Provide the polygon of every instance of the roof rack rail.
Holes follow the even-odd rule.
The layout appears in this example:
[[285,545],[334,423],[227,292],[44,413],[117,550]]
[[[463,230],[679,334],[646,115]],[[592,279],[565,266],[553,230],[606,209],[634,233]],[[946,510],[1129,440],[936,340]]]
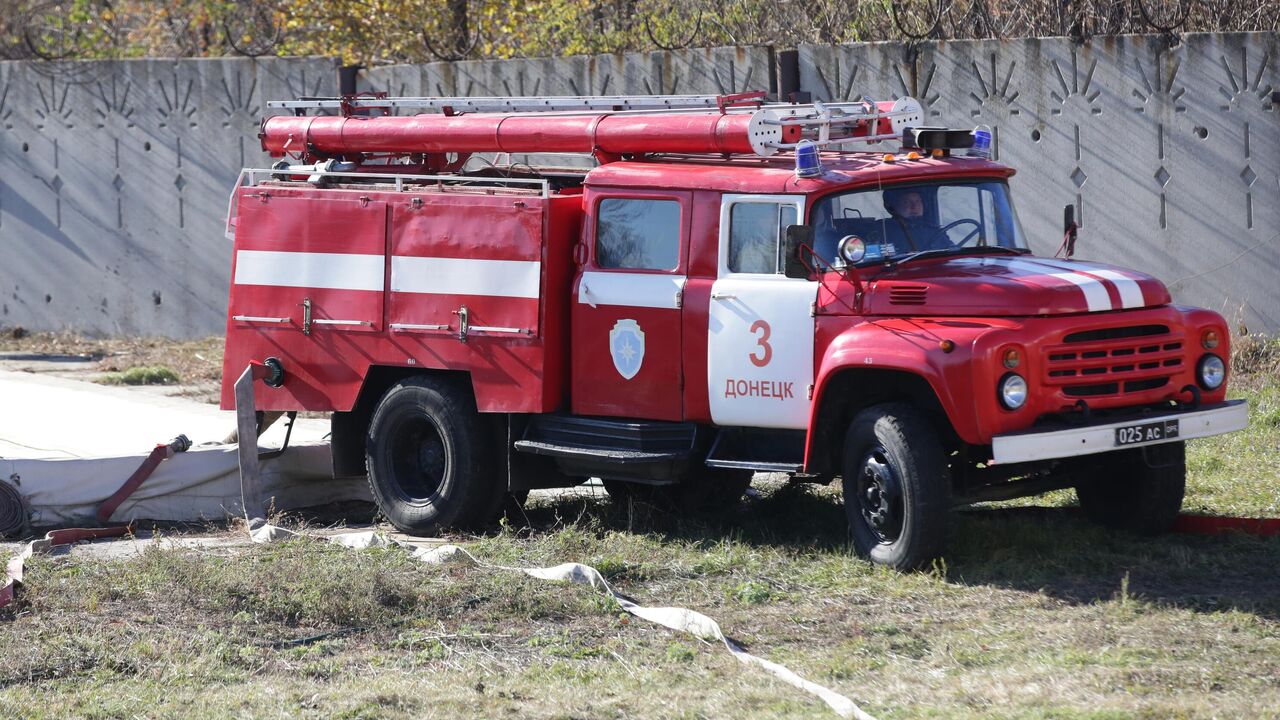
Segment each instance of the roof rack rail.
[[450,113],[496,112],[501,113],[585,111],[668,110],[681,109],[725,109],[731,107],[758,106],[764,102],[765,92],[752,92],[727,95],[628,95],[519,97],[513,96],[483,97],[388,97],[383,93],[334,97],[305,97],[289,101],[269,101],[266,107],[301,112],[307,110],[340,110],[346,115],[358,110],[438,110]]

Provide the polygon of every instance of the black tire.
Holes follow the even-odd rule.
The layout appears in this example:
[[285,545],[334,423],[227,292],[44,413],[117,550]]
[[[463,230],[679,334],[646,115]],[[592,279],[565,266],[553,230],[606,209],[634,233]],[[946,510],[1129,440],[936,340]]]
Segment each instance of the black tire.
[[911,405],[890,403],[864,409],[855,416],[848,429],[843,450],[842,481],[845,508],[854,549],[872,562],[902,570],[918,569],[941,555],[945,542],[950,502],[950,477],[943,447],[932,424]]
[[632,502],[641,502],[652,503],[657,491],[657,488],[640,483],[621,480],[602,478],[601,483],[611,500],[616,504],[624,507]]
[[735,507],[750,486],[754,473],[748,470],[712,467],[704,467],[673,484],[656,486],[618,480],[602,480],[603,484],[610,497],[621,506],[632,502],[642,502],[663,510],[684,514],[691,514],[715,512]]
[[446,528],[473,529],[494,521],[507,495],[493,461],[496,445],[476,409],[472,395],[460,384],[444,378],[422,376],[404,380],[386,391],[374,413],[366,439],[366,462],[371,490],[379,509],[398,530],[417,535],[432,535]]
[[1076,493],[1083,511],[1090,520],[1111,528],[1149,535],[1168,531],[1180,513],[1185,492],[1186,468],[1185,443],[1177,442],[1102,454],[1079,461],[1070,468],[1077,478]]
[[677,507],[688,512],[717,512],[734,508],[739,504],[753,480],[754,472],[750,470],[731,468],[705,467],[671,488]]

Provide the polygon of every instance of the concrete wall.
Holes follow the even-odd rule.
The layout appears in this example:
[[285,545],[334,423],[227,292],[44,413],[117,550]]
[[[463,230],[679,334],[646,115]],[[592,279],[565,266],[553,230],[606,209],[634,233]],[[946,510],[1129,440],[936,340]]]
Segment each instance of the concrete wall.
[[0,325],[21,325],[31,329],[73,329],[92,333],[189,337],[222,332],[231,255],[223,230],[229,192],[241,166],[265,163],[256,138],[264,100],[302,93],[336,93],[336,64],[327,59],[247,60],[151,60],[46,64],[21,62],[0,63]]
[[800,48],[801,85],[820,99],[846,99],[861,93],[880,99],[909,94],[921,100],[932,123],[955,126],[990,125],[995,131],[997,159],[1019,169],[1012,183],[1021,220],[1036,252],[1051,255],[1061,241],[1062,206],[1074,202],[1083,225],[1076,255],[1148,271],[1168,283],[1176,301],[1210,307],[1257,330],[1280,332],[1280,110],[1272,101],[1272,91],[1280,88],[1276,34],[1187,34],[1179,46],[1168,50],[1159,36],[1119,36],[1076,46],[1067,39],[947,42],[922,45],[914,56],[901,44]]
[[[1076,202],[1084,220],[1079,255],[1147,270],[1169,282],[1178,301],[1210,306],[1262,330],[1280,331],[1280,114],[1270,100],[1278,87],[1275,34],[1189,35],[1172,50],[1152,35],[1106,38],[1078,47],[1066,39],[950,42],[919,45],[804,46],[790,60],[765,48],[730,48],[551,59],[466,62],[380,68],[362,73],[358,87],[406,95],[454,95],[715,93],[798,87],[821,99],[918,97],[935,123],[965,127],[985,122],[996,130],[998,158],[1020,169],[1013,182],[1023,222],[1037,251],[1050,254],[1060,240],[1061,205]],[[0,325],[110,333],[198,336],[221,332],[231,249],[221,234],[228,192],[240,166],[265,164],[255,136],[264,100],[337,92],[336,63],[322,59],[232,59],[64,64],[0,63]]]

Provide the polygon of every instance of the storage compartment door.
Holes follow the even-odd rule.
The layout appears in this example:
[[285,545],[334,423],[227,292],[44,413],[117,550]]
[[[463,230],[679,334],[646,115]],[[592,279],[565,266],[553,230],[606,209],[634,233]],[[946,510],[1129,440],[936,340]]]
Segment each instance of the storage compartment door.
[[337,332],[365,332],[381,330],[383,319],[387,206],[381,202],[325,198],[321,199],[244,195],[240,199],[235,247],[232,288],[229,302],[230,328],[322,334]]

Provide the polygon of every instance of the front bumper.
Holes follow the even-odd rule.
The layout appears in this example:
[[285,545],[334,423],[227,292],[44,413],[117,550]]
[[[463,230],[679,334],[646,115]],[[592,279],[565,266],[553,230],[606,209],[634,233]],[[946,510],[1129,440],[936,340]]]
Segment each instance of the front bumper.
[[[1233,400],[1194,410],[1135,416],[1120,420],[1064,427],[1060,429],[1037,429],[995,436],[992,441],[993,459],[998,463],[1013,463],[1072,457],[1211,436],[1243,429],[1248,425],[1248,408],[1245,400]],[[1156,423],[1168,420],[1178,420],[1178,435],[1145,441],[1117,444],[1117,429],[1141,424]]]

